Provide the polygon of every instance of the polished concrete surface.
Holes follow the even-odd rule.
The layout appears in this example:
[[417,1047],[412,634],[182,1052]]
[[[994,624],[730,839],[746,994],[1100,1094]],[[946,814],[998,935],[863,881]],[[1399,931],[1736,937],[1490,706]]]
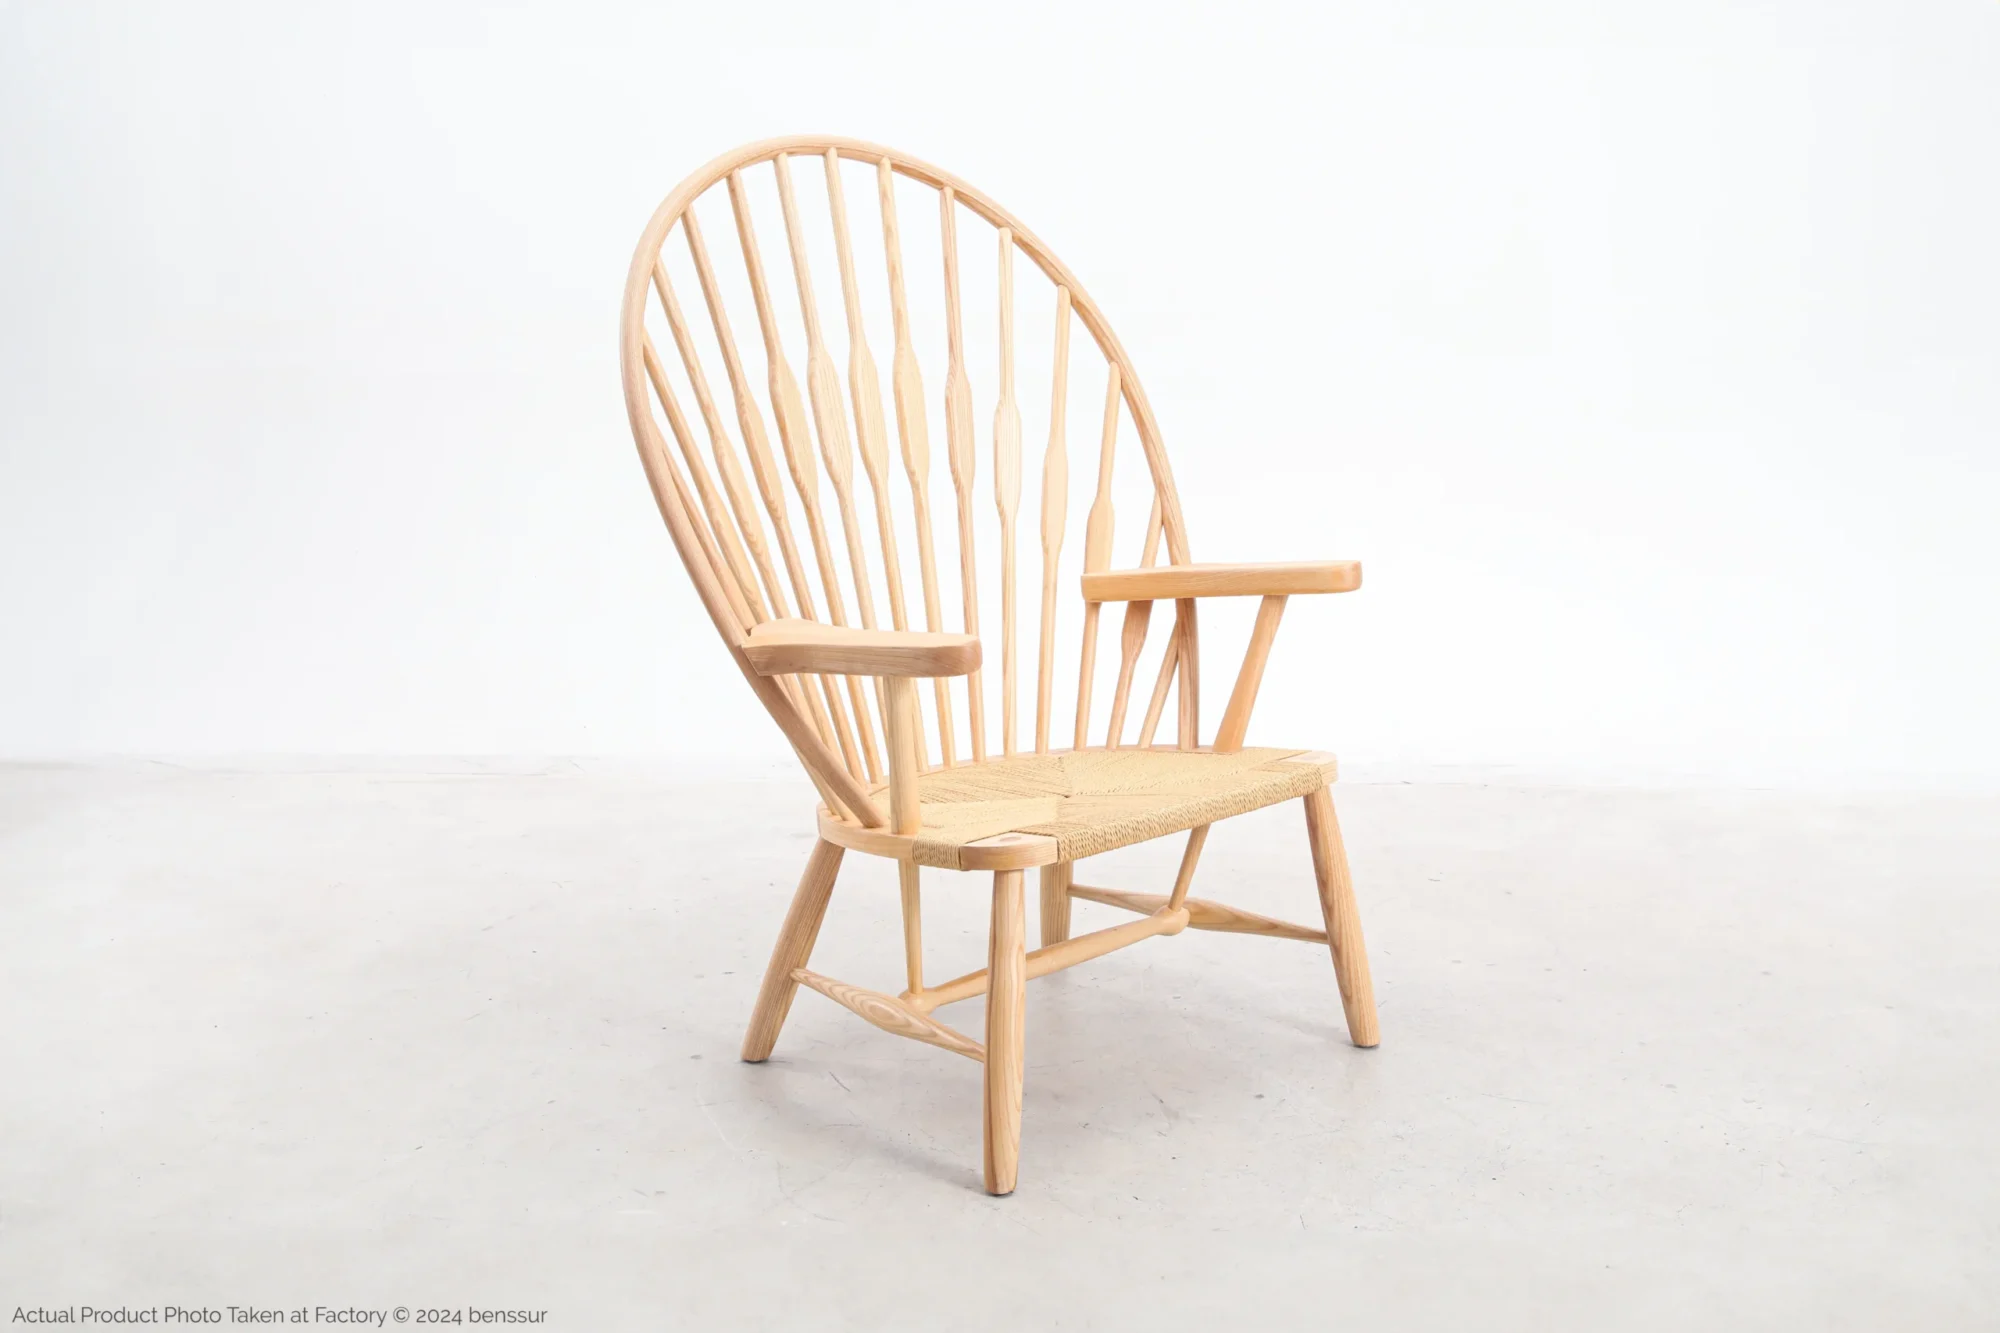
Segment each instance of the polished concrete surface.
[[[634,772],[238,772],[156,765],[0,768],[0,1305],[513,1307],[563,1329],[1965,1329],[2000,1327],[2000,799],[1971,795],[1833,795],[1445,784],[1337,787],[1375,970],[1385,1041],[1373,1052],[1347,1045],[1327,955],[1318,946],[1188,931],[1031,984],[1021,1189],[1002,1201],[980,1191],[978,1067],[954,1055],[884,1035],[818,996],[801,992],[772,1062],[746,1067],[734,1055],[765,955],[808,847],[808,792],[790,779],[697,783]],[[1298,921],[1316,917],[1301,812],[1288,805],[1216,829],[1195,892]],[[892,991],[901,973],[893,873],[850,856],[814,967]],[[932,976],[983,963],[984,881],[927,871]],[[1087,881],[1161,891],[1179,850],[1166,843],[1088,862]],[[940,1015],[977,1034],[978,1000]],[[1123,919],[1084,902],[1078,930]]]

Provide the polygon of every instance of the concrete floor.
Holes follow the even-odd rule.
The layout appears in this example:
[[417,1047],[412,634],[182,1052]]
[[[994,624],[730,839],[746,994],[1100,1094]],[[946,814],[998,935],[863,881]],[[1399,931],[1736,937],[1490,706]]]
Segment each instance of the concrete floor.
[[[2000,1326],[2000,874],[2000,800],[1410,784],[1337,788],[1374,962],[1385,1043],[1369,1053],[1346,1044],[1327,956],[1317,946],[1187,932],[1032,985],[1021,1190],[1004,1201],[980,1192],[978,1067],[878,1032],[819,997],[802,993],[772,1063],[745,1067],[734,1054],[765,954],[807,849],[807,792],[788,780],[696,784],[629,774],[232,773],[153,766],[0,770],[0,1306],[299,1304],[540,1308],[555,1329],[1301,1328],[1954,1329]],[[1287,806],[1217,828],[1196,892],[1301,921],[1315,916],[1301,813]],[[814,964],[830,974],[894,990],[900,971],[893,874],[851,856]],[[932,871],[928,907],[935,977],[983,962],[984,881]],[[1169,880],[1178,849],[1163,845],[1093,861],[1088,880],[1150,889]],[[1113,909],[1078,904],[1079,930],[1121,919]],[[944,1015],[977,1033],[977,1000]]]

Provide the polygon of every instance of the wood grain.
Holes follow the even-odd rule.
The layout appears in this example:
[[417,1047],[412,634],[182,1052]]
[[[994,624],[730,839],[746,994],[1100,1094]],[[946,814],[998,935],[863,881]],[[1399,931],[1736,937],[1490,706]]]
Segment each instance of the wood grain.
[[1213,744],[1216,753],[1235,753],[1241,749],[1266,665],[1288,599],[1282,595],[1267,595],[1261,601],[1246,654]]
[[986,1015],[983,1136],[985,1189],[996,1196],[1011,1193],[1016,1186],[1021,1126],[1025,1045],[1025,915],[1021,871],[997,871],[994,877],[988,963],[990,983]]
[[[944,276],[948,349],[948,365],[945,396],[948,462],[956,497],[963,619],[966,633],[980,633],[973,512],[976,459],[970,387],[964,359],[956,229],[956,191],[947,185],[940,194],[941,244]],[[985,760],[987,744],[981,673],[976,670],[966,679],[971,750],[975,763]]]
[[994,420],[993,434],[995,502],[1000,519],[1002,615],[1002,752],[1009,757],[1017,752],[1016,699],[1016,570],[1015,523],[1021,485],[1021,423],[1015,395],[1013,243],[1011,232],[1004,228],[999,233],[999,394]]
[[1052,712],[1057,580],[1065,532],[1068,488],[1068,464],[1066,446],[1066,421],[1071,303],[1068,290],[1058,287],[1049,434],[1044,460],[1041,501],[1042,573],[1037,682],[1036,753],[1048,753]]
[[[922,382],[912,338],[894,188],[894,174],[886,156],[878,164],[878,197],[891,298],[894,345],[892,368],[892,389],[903,461],[910,488],[919,550],[919,567],[927,630],[943,630],[929,495],[930,448]],[[948,768],[956,763],[955,727],[948,682],[941,678],[935,682],[935,706],[942,764]]]
[[953,633],[855,629],[799,620],[781,620],[756,625],[748,632],[743,651],[760,672],[768,675],[813,672],[890,677],[946,677],[964,675],[979,665],[980,645],[972,636]]
[[958,1053],[976,1061],[986,1060],[986,1048],[979,1042],[909,1008],[893,997],[826,977],[800,967],[792,973],[793,979],[834,1000],[882,1030]]
[[1353,1044],[1365,1048],[1379,1045],[1380,1036],[1371,975],[1358,910],[1337,818],[1329,790],[1324,788],[1303,799],[1316,881],[1343,1010]]
[[[1188,926],[1193,929],[1216,932],[1249,934],[1323,944],[1328,940],[1323,930],[1293,924],[1213,901],[1188,896],[1182,903],[1189,913]],[[1144,915],[1154,914],[1168,905],[1167,895],[1130,892],[1072,883],[1069,892],[1071,897],[1118,907]]]
[[767,967],[741,1050],[741,1059],[754,1063],[767,1060],[781,1030],[796,991],[795,971],[809,962],[845,850],[824,840],[817,841],[794,895]]
[[[1115,450],[1120,414],[1120,376],[1116,365],[1109,366],[1095,495],[1086,522],[1084,564],[1086,573],[1109,569],[1115,525],[1115,512],[1111,493]],[[1085,603],[1078,690],[1075,712],[1074,748],[1083,749],[1087,743],[1101,602]]]
[[1040,943],[1044,948],[1070,938],[1070,887],[1075,863],[1066,861],[1042,867],[1039,872],[1039,905]]
[[1193,564],[1085,573],[1083,580],[1084,598],[1095,601],[1140,601],[1225,596],[1259,596],[1347,592],[1360,587],[1361,573],[1359,561],[1287,562],[1261,564]]

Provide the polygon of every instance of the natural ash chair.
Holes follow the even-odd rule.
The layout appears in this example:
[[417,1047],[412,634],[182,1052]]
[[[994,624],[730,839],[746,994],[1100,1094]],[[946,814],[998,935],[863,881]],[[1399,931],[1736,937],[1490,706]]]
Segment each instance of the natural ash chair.
[[[1330,753],[1244,746],[1246,726],[1288,597],[1357,588],[1357,563],[1194,564],[1162,438],[1136,372],[1099,308],[1051,250],[994,201],[949,173],[889,149],[844,139],[801,137],[755,143],[719,157],[680,183],[646,225],[625,286],[620,341],[626,407],[652,491],[681,557],[731,657],[797,754],[822,797],[816,843],[782,927],[741,1048],[746,1062],[768,1058],[800,983],[886,1030],[984,1062],[984,1185],[997,1195],[1015,1188],[1022,1103],[1025,981],[1188,926],[1327,943],[1352,1042],[1370,1048],[1379,1040],[1368,962],[1329,786],[1337,771]],[[1215,821],[1290,799],[1302,801],[1325,930],[1309,929],[1188,895],[1208,830]],[[1016,544],[1023,470],[1015,311],[1016,252],[1052,284],[1046,416],[1033,423],[1042,450],[1032,738],[1022,735]],[[899,868],[907,989],[893,996],[831,979],[807,967],[846,850],[894,859]],[[988,968],[936,985],[922,977],[919,882],[924,867],[993,874]],[[1060,575],[1068,517],[1070,384],[1097,395],[1069,366],[1072,323],[1078,323],[1106,362],[1093,497],[1082,525],[1080,587]],[[1246,654],[1210,745],[1200,745],[1197,609],[1202,598],[1261,597]],[[1176,879],[1166,895],[1083,886],[1072,878],[1079,859],[1174,833],[1188,834]],[[959,600],[947,620],[930,486],[933,430],[940,426],[955,501]],[[1120,434],[1135,435],[1145,467],[1123,477],[1149,509],[1135,563],[1112,567]],[[1081,606],[1070,747],[1056,748],[1058,610]],[[1123,739],[1156,601],[1175,606],[1136,739]],[[1138,913],[1134,921],[1072,937],[1071,901],[1077,897]],[[891,436],[868,332],[891,327],[889,386],[902,476],[891,466]],[[940,1023],[935,1011],[986,993],[984,1043]],[[981,643],[999,645],[999,737],[990,737]],[[1027,948],[1022,871],[1039,869],[1041,949]],[[1115,664],[1096,655],[1104,604],[1123,604]],[[976,417],[969,340],[987,353],[990,416]],[[1088,745],[1099,668],[1112,683],[1103,745]],[[982,634],[979,580],[998,579],[998,635]],[[907,262],[902,217],[936,241],[921,264]],[[919,333],[945,353],[942,380],[920,370]],[[1176,743],[1153,743],[1170,691],[1176,696]],[[822,307],[845,310],[845,345],[829,347]],[[874,523],[863,522],[852,460],[857,443]],[[874,184],[872,216],[851,219],[849,197]],[[982,223],[993,230],[961,257],[959,227]],[[727,257],[709,250],[701,214],[714,232],[734,232]],[[918,630],[905,576],[915,567],[923,629]],[[747,364],[738,331],[761,343],[762,364]],[[976,291],[992,300],[988,316],[967,311]],[[977,520],[997,516],[997,553]],[[773,263],[759,229],[789,258]],[[699,321],[681,304],[698,290]],[[805,390],[793,370],[802,345]]]

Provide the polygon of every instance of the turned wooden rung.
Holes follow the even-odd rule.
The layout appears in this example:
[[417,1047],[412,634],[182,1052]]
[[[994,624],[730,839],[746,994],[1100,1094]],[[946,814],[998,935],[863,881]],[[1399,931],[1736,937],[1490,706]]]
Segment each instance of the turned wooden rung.
[[[1188,897],[1184,902],[1190,927],[1201,930],[1251,934],[1323,944],[1328,941],[1325,931],[1286,922],[1211,901]],[[1168,898],[1162,895],[1129,892],[1072,883],[1069,891],[1071,896],[1145,914],[1156,913],[1168,903]]]
[[[1176,934],[1188,924],[1190,914],[1184,909],[1168,910],[1162,909],[1137,921],[1085,934],[1026,953],[1026,977],[1032,979],[1081,963],[1161,934]],[[903,1006],[925,1013],[942,1006],[985,993],[988,988],[988,972],[983,969],[931,988],[901,996]]]
[[882,1030],[939,1047],[981,1062],[986,1058],[983,1044],[942,1024],[894,997],[837,981],[800,967],[791,974],[795,980],[844,1006]]

